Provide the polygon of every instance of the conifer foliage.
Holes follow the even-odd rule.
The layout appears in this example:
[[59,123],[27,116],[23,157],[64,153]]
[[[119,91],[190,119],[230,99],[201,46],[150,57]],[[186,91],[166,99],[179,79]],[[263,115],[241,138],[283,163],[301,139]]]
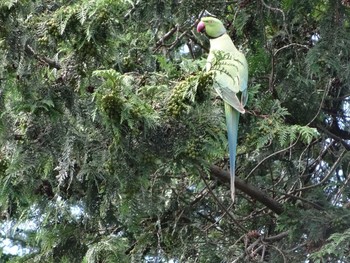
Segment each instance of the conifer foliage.
[[[221,262],[347,262],[350,258],[350,165],[350,63],[350,7],[348,1],[304,0],[181,1],[167,0],[123,0],[33,1],[1,0],[0,6],[0,262]],[[249,65],[249,98],[247,110],[240,120],[236,175],[237,201],[232,207],[229,190],[228,154],[223,105],[211,87],[213,77],[203,71],[209,45],[208,40],[194,31],[198,16],[206,9],[222,19],[235,43],[246,55]]]

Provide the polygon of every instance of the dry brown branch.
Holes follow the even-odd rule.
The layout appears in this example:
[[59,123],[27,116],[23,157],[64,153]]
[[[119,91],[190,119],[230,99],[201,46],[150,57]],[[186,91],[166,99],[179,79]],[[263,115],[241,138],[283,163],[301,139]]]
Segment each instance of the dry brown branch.
[[178,31],[179,29],[179,25],[175,25],[174,27],[169,30],[166,34],[164,34],[162,38],[157,41],[155,47],[154,46],[153,51],[157,51],[160,47],[164,45],[165,41],[167,40],[174,35],[174,33]]

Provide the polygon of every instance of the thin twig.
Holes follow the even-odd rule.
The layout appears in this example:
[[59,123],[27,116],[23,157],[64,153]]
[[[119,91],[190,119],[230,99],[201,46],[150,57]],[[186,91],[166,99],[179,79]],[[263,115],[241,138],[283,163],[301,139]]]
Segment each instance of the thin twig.
[[266,250],[266,246],[263,246],[263,250],[261,254],[261,262],[265,262],[264,261]]
[[250,250],[251,252],[254,248],[255,247],[262,241],[262,240],[261,236],[260,238],[256,239],[246,250],[247,254]]
[[287,260],[284,254],[277,246],[271,245],[269,245],[281,254],[283,258],[283,262],[287,263],[285,262],[287,262]]
[[[324,211],[325,209],[321,206],[317,204],[299,196],[297,196],[294,194],[287,193],[280,191],[274,191],[281,194],[283,196],[278,199],[281,200],[286,198],[284,197],[289,197],[293,199],[296,199],[308,204],[314,208],[318,210]],[[270,191],[272,191],[271,189]]]
[[346,179],[341,188],[340,188],[335,196],[333,203],[333,205],[336,205],[337,202],[339,197],[340,197],[341,193],[345,190],[344,189],[348,183],[350,179],[350,173],[349,173]]
[[268,5],[262,0],[261,0],[262,4],[268,9],[272,10],[273,11],[277,11],[281,13],[283,17],[283,21],[285,22],[286,20],[285,15],[283,10],[275,7],[272,7]]
[[[188,26],[188,22],[186,22],[180,26],[181,25],[177,24],[160,38],[156,43],[154,48],[153,49],[154,52],[158,50],[162,47],[167,47],[168,49],[172,49],[179,43],[181,39],[185,36],[189,37],[194,43],[200,45],[204,50],[208,51],[208,49],[203,47],[196,39],[195,37],[190,36],[189,31],[193,34],[192,30],[199,21],[205,12],[205,10],[202,10],[200,14],[198,19],[197,19]],[[172,37],[176,32],[181,32],[181,35],[176,37],[176,38],[171,44],[165,45],[165,41]],[[187,23],[187,26],[183,26],[186,24]]]
[[187,33],[186,31],[182,33],[181,34],[181,35],[176,38],[169,46],[169,50],[172,50],[180,41]]
[[286,148],[285,148],[273,153],[266,157],[255,166],[245,178],[245,180],[248,180],[249,178],[255,171],[260,165],[270,158],[274,156],[289,150],[290,149],[294,147],[297,143],[300,137],[300,135],[299,135],[295,142]]
[[[312,163],[309,163],[309,158],[307,158],[308,156],[305,157],[307,161],[307,162],[304,169],[302,170],[301,175],[302,176],[305,174],[306,170],[311,168],[315,163],[320,161],[324,156],[326,154],[327,150],[330,146],[327,146],[319,155]],[[299,162],[299,166],[301,166],[302,158],[304,154],[306,151],[310,151],[310,148],[314,145],[319,143],[321,141],[318,139],[316,140],[314,140],[307,145],[307,146],[302,152],[299,157],[298,164]],[[332,141],[331,145],[333,143]]]
[[312,123],[314,122],[314,121],[317,117],[321,111],[322,109],[325,98],[328,93],[329,90],[331,86],[332,81],[331,79],[328,83],[328,84],[323,94],[321,101],[320,106],[317,112],[313,118],[311,119],[306,126],[308,126]]
[[242,226],[240,224],[230,213],[228,210],[229,209],[233,206],[233,202],[229,207],[230,208],[226,208],[213,192],[209,186],[209,185],[205,177],[205,176],[200,168],[199,169],[199,173],[203,181],[207,187],[210,193],[220,207],[223,209],[224,213],[225,214],[226,214],[230,217],[237,227],[241,229],[243,232],[247,232],[247,230]]
[[259,254],[258,254],[265,246],[266,245],[262,244],[254,250],[252,250],[251,254],[250,252],[250,257],[254,260],[256,260]]
[[291,193],[289,194],[292,194],[309,189],[314,188],[320,185],[321,185],[327,181],[334,171],[338,166],[341,161],[347,152],[347,151],[348,150],[344,149],[329,171],[328,173],[320,182],[313,185],[308,186],[298,189],[295,190]]
[[283,18],[283,26],[287,34],[288,34],[288,33],[286,25],[286,19],[285,14],[283,10],[279,8],[273,7],[270,6],[265,3],[264,0],[261,0],[261,3],[268,9],[272,11],[276,12],[276,11],[281,13]]
[[292,46],[297,46],[302,47],[308,49],[310,48],[306,45],[304,45],[297,43],[291,43],[289,44],[284,46],[278,49],[274,52],[273,56],[276,56],[278,52],[282,51],[284,49],[288,48]]
[[50,67],[53,68],[58,69],[58,70],[62,68],[60,64],[56,61],[51,59],[44,56],[41,56],[36,53],[32,47],[28,44],[25,45],[25,50],[28,54],[33,56],[36,59],[46,64]]
[[164,45],[164,42],[170,38],[175,32],[179,30],[179,26],[178,24],[176,25],[166,33],[162,36],[162,38],[157,41],[155,47],[154,46],[153,51],[157,51],[160,47]]

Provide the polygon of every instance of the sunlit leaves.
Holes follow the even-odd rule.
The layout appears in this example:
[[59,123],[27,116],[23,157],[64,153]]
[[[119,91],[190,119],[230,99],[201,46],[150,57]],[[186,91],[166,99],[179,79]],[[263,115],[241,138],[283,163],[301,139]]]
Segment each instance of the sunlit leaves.
[[15,5],[18,1],[19,0],[5,0],[1,3],[0,7],[5,6],[9,9]]
[[[214,262],[246,261],[303,262],[314,254],[314,260],[341,260],[348,247],[346,204],[349,200],[347,185],[349,169],[347,155],[339,164],[334,173],[330,169],[347,143],[348,133],[349,64],[348,9],[342,1],[307,0],[296,4],[290,0],[222,2],[218,1],[130,1],[99,0],[93,1],[7,1],[0,2],[0,104],[1,116],[0,131],[1,145],[0,168],[0,216],[17,226],[29,219],[36,227],[27,231],[14,227],[9,238],[21,237],[20,243],[31,249],[25,257],[13,259],[12,262],[141,262],[145,261]],[[205,73],[206,53],[209,41],[196,33],[193,26],[200,12],[204,7],[223,20],[236,46],[245,53],[249,64],[248,101],[245,114],[240,115],[236,177],[282,205],[284,213],[278,216],[262,204],[259,199],[238,190],[236,204],[230,208],[229,186],[221,177],[214,180],[208,169],[212,164],[228,171],[227,135],[222,100],[213,90],[212,75]],[[279,235],[284,230],[289,235],[270,243],[268,237]],[[261,233],[260,239],[251,239],[248,233]],[[260,241],[257,252],[248,248]],[[59,63],[60,67],[53,67],[49,60]],[[313,34],[320,37],[312,42]],[[325,178],[325,184],[316,185]]]
[[103,260],[107,260],[111,262],[129,262],[129,258],[125,255],[124,251],[128,248],[128,239],[119,237],[113,235],[103,238],[96,242],[89,245],[86,255],[84,258],[83,262],[90,263],[97,263]]
[[347,249],[350,243],[350,231],[348,228],[345,232],[332,234],[327,241],[328,241],[323,248],[318,251],[313,252],[310,257],[311,258],[313,259],[315,263],[318,262],[323,262],[323,259],[327,258],[329,255],[333,255],[341,259],[346,259],[348,256],[348,249]]
[[139,120],[146,130],[148,128],[155,127],[158,115],[151,105],[145,102],[137,95],[136,90],[137,89],[136,84],[132,78],[128,76],[124,76],[114,70],[102,70],[94,72],[94,76],[101,77],[106,81],[103,81],[97,93],[97,101],[101,108],[107,115],[111,122],[113,122],[118,125],[120,124],[127,123],[128,128],[140,128],[135,126]]
[[169,99],[168,106],[167,110],[170,116],[175,117],[179,117],[189,114],[190,110],[198,103],[202,103],[209,98],[210,90],[211,86],[213,82],[213,74],[201,72],[203,73],[196,75],[192,75],[188,77],[183,81],[179,82],[173,89],[173,91]]

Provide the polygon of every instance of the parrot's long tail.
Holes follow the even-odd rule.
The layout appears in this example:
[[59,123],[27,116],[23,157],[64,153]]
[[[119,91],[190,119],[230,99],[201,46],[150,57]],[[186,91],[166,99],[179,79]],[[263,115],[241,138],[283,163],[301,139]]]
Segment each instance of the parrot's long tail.
[[225,111],[227,127],[228,137],[229,150],[230,162],[230,170],[231,180],[230,178],[231,197],[234,203],[235,197],[235,170],[236,150],[237,146],[238,130],[239,117],[240,113],[233,108],[233,107],[226,103],[225,104]]

